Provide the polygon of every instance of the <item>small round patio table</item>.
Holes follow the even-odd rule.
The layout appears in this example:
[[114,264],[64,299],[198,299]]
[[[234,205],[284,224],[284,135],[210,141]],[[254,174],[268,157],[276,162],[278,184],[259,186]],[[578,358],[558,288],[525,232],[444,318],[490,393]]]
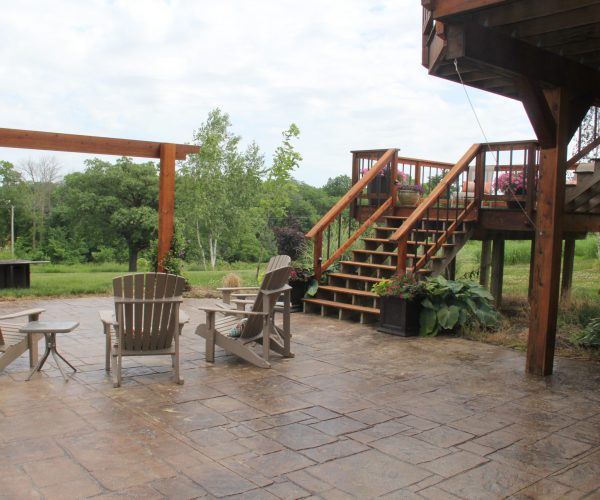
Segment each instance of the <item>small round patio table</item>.
[[79,323],[75,321],[32,321],[20,329],[20,332],[32,334],[44,334],[46,346],[45,353],[32,370],[26,380],[28,382],[36,371],[40,371],[49,355],[51,353],[65,381],[69,381],[59,361],[59,357],[63,361],[75,372],[77,371],[75,367],[68,362],[56,349],[56,333],[69,333],[79,326]]

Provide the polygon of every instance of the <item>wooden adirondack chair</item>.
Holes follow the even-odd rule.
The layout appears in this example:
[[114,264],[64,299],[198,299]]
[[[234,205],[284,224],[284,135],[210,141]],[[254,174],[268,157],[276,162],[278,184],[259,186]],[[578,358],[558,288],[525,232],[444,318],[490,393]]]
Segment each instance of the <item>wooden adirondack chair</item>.
[[[269,355],[273,351],[285,357],[293,357],[291,350],[290,311],[290,286],[287,284],[291,268],[285,265],[267,272],[264,277],[255,299],[252,310],[248,311],[234,310],[224,310],[218,307],[205,307],[201,308],[206,314],[206,323],[198,326],[195,333],[206,339],[206,360],[214,363],[215,345],[261,368],[270,368]],[[276,302],[283,293],[283,328],[276,327],[274,320],[274,310]],[[239,337],[235,338],[230,336],[232,329],[240,324],[241,319],[246,319],[246,323]],[[262,355],[258,354],[252,347],[252,343],[262,344]],[[225,314],[222,318],[216,319],[216,313]]]
[[112,368],[115,388],[121,385],[122,356],[171,355],[176,382],[180,384],[184,383],[179,374],[179,335],[180,325],[179,310],[186,279],[176,275],[160,273],[140,273],[115,278],[113,282],[115,310],[114,319],[100,316],[107,332],[115,319],[116,341],[110,345],[110,354],[112,358]]
[[[232,298],[235,304],[235,300],[246,299],[250,297],[254,298],[259,290],[259,287],[237,287],[217,288],[217,290],[221,292],[223,296],[223,304],[226,306],[232,304]],[[286,255],[278,255],[271,258],[267,264],[265,271],[267,273],[278,268],[288,266],[292,259]]]
[[38,358],[38,342],[44,336],[40,334],[30,334],[19,332],[20,328],[24,326],[25,322],[17,323],[6,321],[27,316],[27,322],[39,320],[39,316],[45,309],[32,309],[0,316],[0,371],[4,369],[29,349],[29,355],[30,367],[36,366]]

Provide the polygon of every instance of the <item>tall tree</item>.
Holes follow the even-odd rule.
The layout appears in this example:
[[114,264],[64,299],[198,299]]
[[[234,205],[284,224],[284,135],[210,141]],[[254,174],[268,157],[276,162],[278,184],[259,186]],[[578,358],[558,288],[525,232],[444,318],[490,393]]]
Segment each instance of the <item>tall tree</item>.
[[256,144],[251,144],[244,153],[239,150],[240,137],[230,131],[231,124],[229,115],[217,108],[209,113],[207,120],[195,133],[194,142],[202,147],[200,154],[191,155],[179,171],[178,194],[176,198],[178,214],[185,222],[189,232],[191,227],[201,256],[205,261],[205,245],[207,245],[211,265],[214,269],[218,256],[237,248],[249,226],[249,208],[258,189],[264,161]]
[[46,219],[51,209],[52,194],[57,186],[56,184],[60,178],[60,166],[55,157],[43,157],[38,160],[28,159],[19,165],[19,169],[29,188],[30,198],[30,206],[32,223],[31,234],[31,248],[35,251],[38,243],[44,240],[45,226]]
[[57,224],[70,227],[74,236],[85,241],[90,253],[105,246],[125,244],[128,250],[129,271],[136,271],[138,253],[149,246],[156,234],[158,197],[158,168],[153,162],[135,163],[129,158],[124,157],[117,160],[114,164],[99,159],[87,160],[85,171],[73,173],[66,176],[57,198],[59,205],[56,210]]

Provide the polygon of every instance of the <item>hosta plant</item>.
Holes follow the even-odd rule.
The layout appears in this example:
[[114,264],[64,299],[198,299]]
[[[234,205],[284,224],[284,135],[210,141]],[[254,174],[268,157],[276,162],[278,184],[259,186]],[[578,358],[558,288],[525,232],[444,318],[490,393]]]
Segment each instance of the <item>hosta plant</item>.
[[492,328],[498,326],[500,321],[500,316],[493,305],[493,297],[486,289],[477,284],[466,281],[451,281],[440,276],[426,280],[424,287],[425,298],[421,302],[422,308],[420,319],[420,336],[434,336],[444,331],[450,331],[466,326],[471,323],[477,323],[484,328]]

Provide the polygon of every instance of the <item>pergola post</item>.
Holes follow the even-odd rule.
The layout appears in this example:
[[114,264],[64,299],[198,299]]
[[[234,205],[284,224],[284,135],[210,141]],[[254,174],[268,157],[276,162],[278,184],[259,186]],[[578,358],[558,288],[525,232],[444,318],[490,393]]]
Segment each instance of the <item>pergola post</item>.
[[562,237],[562,223],[564,206],[565,182],[569,121],[568,98],[566,88],[557,88],[546,92],[546,99],[555,121],[553,144],[542,144],[538,186],[535,247],[531,305],[526,368],[527,373],[539,375],[552,375],[559,296]]
[[175,188],[175,170],[176,148],[175,144],[161,144],[160,149],[160,168],[159,191],[158,229],[157,272],[164,272],[163,261],[170,251],[174,230],[174,210]]

